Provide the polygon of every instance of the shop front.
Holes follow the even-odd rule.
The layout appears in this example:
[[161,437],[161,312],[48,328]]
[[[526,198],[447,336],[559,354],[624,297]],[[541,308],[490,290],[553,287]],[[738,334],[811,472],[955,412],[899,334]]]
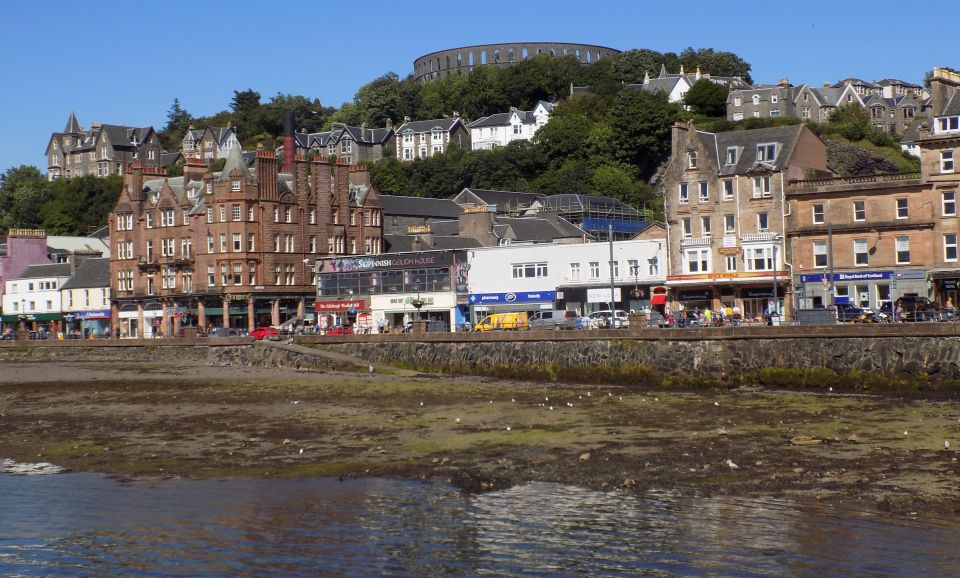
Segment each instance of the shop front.
[[[611,289],[609,285],[596,285],[592,286],[562,286],[558,288],[558,308],[577,311],[581,315],[587,315],[594,311],[610,309],[611,297]],[[650,310],[652,289],[650,284],[619,284],[614,286],[612,294],[615,309],[636,312],[646,312]]]
[[929,272],[934,291],[934,301],[941,306],[945,306],[949,302],[956,308],[960,302],[960,273],[960,269],[942,269]]
[[63,317],[61,313],[27,313],[25,314],[19,314],[3,315],[2,318],[3,325],[5,330],[11,330],[48,333],[53,334],[61,330],[62,326]]
[[68,313],[64,315],[65,338],[79,338],[84,339],[109,337],[111,329],[111,312],[108,310],[100,311],[80,311]]
[[351,299],[349,300],[318,300],[314,302],[314,310],[316,314],[316,331],[320,334],[325,334],[339,327],[350,327],[352,331],[359,333],[372,331],[373,322],[368,303],[365,299]]
[[[428,320],[430,331],[453,330],[464,321],[463,310],[457,306],[458,292],[466,290],[467,270],[465,256],[462,251],[432,251],[426,252],[357,257],[324,259],[319,262],[319,272],[317,276],[317,299],[315,307],[320,314],[324,304],[362,300],[365,305],[363,312],[370,316],[356,318],[357,323],[370,325],[368,331],[403,331],[409,322],[415,319]],[[341,310],[325,312],[351,320],[349,313]],[[318,318],[318,323],[322,325],[325,321]]]
[[928,295],[926,271],[918,269],[906,269],[890,271],[854,271],[834,272],[833,280],[835,300],[830,299],[830,278],[828,273],[801,275],[795,288],[801,308],[822,308],[830,306],[834,301],[842,301],[876,311],[906,294],[913,294],[924,296]]
[[528,291],[497,293],[472,293],[468,295],[471,321],[475,323],[488,315],[496,313],[521,312],[532,313],[541,309],[552,309],[557,308],[558,291],[550,290],[544,291]]

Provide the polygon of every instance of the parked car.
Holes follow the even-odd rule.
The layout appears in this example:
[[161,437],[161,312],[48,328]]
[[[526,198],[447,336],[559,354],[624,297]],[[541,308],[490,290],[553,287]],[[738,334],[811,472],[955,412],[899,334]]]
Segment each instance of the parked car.
[[326,328],[326,335],[350,335],[355,334],[352,325],[348,324],[344,324],[342,325],[336,325]]
[[836,303],[837,321],[841,323],[873,323],[877,322],[874,312],[868,309],[862,308],[850,303]]
[[940,321],[943,317],[943,311],[941,307],[927,298],[916,294],[906,294],[896,300],[895,307],[898,307],[902,313],[904,320],[909,322],[916,321]]
[[539,310],[528,321],[529,328],[532,330],[553,330],[576,329],[578,316],[577,312],[569,310]]
[[475,331],[524,330],[529,328],[527,312],[513,312],[511,313],[500,313],[488,315],[473,327]]
[[590,313],[589,316],[594,326],[600,328],[625,328],[629,327],[629,320],[626,311],[620,310],[616,310],[612,312],[609,310],[601,310]]
[[279,338],[280,334],[279,330],[273,327],[260,327],[250,332],[250,336],[257,340],[269,339]]

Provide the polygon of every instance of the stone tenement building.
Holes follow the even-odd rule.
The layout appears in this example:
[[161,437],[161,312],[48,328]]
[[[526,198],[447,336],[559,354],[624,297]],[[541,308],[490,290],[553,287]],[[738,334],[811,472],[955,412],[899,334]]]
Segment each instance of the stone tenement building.
[[427,54],[416,59],[414,63],[414,78],[418,83],[423,84],[452,75],[470,73],[475,66],[511,66],[519,62],[542,55],[557,56],[571,56],[584,64],[590,64],[610,56],[621,54],[619,50],[597,45],[568,43],[533,42],[523,43],[489,44],[468,46],[443,50]]
[[250,330],[263,325],[276,325],[305,316],[316,296],[315,263],[323,256],[375,254],[382,252],[382,216],[378,195],[369,183],[369,172],[364,167],[343,164],[331,165],[323,156],[314,159],[294,158],[292,146],[281,173],[275,153],[258,150],[252,170],[247,167],[238,148],[231,149],[222,172],[213,174],[201,159],[188,159],[182,177],[166,178],[164,170],[134,165],[126,173],[125,187],[110,218],[111,242],[115,243],[110,265],[113,328],[122,335],[135,336],[178,333],[182,326],[237,328]]

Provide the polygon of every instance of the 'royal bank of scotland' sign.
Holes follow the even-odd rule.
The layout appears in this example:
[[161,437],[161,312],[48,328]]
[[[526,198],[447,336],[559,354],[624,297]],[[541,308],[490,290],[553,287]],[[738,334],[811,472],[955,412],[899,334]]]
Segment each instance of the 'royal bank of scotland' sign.
[[[891,271],[865,271],[863,272],[846,272],[834,273],[833,278],[834,282],[841,281],[853,281],[884,280],[891,279],[893,275]],[[829,279],[829,273],[821,274],[801,275],[801,283],[820,283],[824,279]]]

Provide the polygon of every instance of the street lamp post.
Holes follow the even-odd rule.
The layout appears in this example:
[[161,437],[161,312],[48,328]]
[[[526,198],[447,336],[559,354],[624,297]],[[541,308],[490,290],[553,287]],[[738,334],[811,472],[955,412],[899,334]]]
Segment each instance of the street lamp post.
[[773,278],[773,308],[771,312],[771,324],[773,324],[773,316],[776,315],[779,322],[778,285],[778,270],[777,251],[780,238],[776,235],[772,248]]
[[411,305],[417,310],[417,319],[420,320],[421,318],[421,308],[424,306],[425,302],[420,296],[418,291],[417,297],[411,301]]

